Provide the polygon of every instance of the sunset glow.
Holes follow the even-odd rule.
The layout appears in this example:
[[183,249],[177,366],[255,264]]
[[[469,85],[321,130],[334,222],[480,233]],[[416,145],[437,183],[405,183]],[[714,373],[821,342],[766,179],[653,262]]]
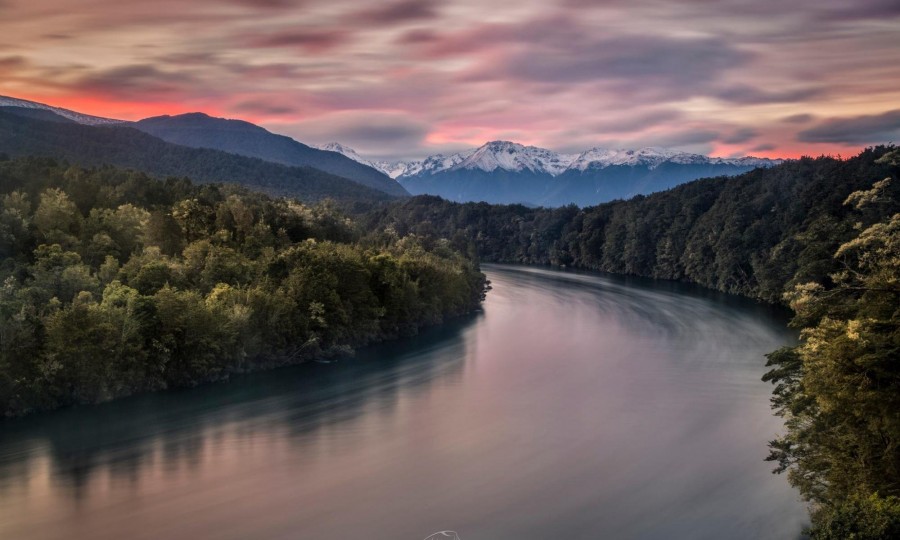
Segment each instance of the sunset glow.
[[864,0],[679,2],[562,0],[556,2],[499,0],[495,2],[410,0],[376,3],[347,0],[114,1],[110,0],[0,0],[3,30],[0,40],[0,94],[43,102],[91,114],[129,120],[201,110],[213,115],[245,119],[313,145],[338,140],[373,158],[412,158],[474,146],[491,139],[507,139],[570,153],[592,147],[660,146],[721,156],[749,154],[770,157],[852,153],[867,145],[900,141],[900,3],[889,0]]

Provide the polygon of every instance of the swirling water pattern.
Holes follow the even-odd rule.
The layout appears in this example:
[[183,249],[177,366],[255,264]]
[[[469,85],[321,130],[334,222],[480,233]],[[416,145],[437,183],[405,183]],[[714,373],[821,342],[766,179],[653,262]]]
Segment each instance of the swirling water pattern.
[[229,382],[183,391],[162,393],[0,422],[0,539],[340,539],[364,537],[419,540],[437,531],[455,531],[466,540],[527,539],[614,539],[797,538],[806,516],[794,490],[762,460],[781,423],[770,414],[763,354],[793,340],[782,313],[742,300],[673,284],[523,267],[489,266],[484,269],[494,284],[481,314],[431,330],[416,338],[369,348],[353,358],[327,364],[310,364],[236,378]]

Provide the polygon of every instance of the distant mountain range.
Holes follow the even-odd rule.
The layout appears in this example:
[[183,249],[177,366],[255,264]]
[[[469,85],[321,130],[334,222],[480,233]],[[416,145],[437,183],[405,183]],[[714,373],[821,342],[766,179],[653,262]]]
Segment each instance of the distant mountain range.
[[203,113],[190,113],[176,116],[162,116],[149,118],[130,124],[135,128],[175,144],[198,148],[210,148],[290,166],[309,166],[359,183],[395,196],[409,195],[402,186],[377,169],[338,153],[322,150],[305,145],[289,137],[272,133],[249,122],[211,117]]
[[[0,123],[0,151],[14,155],[37,154],[61,157],[80,164],[111,164],[138,168],[159,175],[188,175],[199,181],[235,182],[274,193],[315,199],[331,196],[342,199],[354,198],[354,186],[358,186],[359,198],[367,200],[407,196],[411,194],[434,194],[453,201],[482,201],[494,203],[519,203],[531,206],[560,206],[573,203],[583,206],[665,190],[696,178],[735,175],[760,167],[774,166],[782,161],[754,157],[716,158],[658,148],[631,150],[591,149],[583,152],[567,154],[507,141],[491,141],[479,147],[449,155],[434,155],[422,160],[392,162],[369,160],[338,142],[315,148],[244,121],[210,117],[203,113],[153,117],[134,122],[98,117],[27,100],[0,96],[0,110],[6,114]],[[174,157],[195,159],[191,163],[173,161]],[[330,177],[333,189],[322,183]],[[24,125],[17,127],[9,115]]]
[[312,202],[328,198],[348,202],[393,200],[395,196],[311,167],[291,167],[254,158],[206,148],[193,148],[168,142],[138,130],[126,123],[112,124],[84,125],[58,115],[52,111],[15,107],[0,107],[0,154],[11,156],[34,156],[51,157],[84,166],[114,165],[143,171],[161,178],[172,177],[187,177],[199,183],[212,182],[234,183],[275,195],[289,196]]
[[212,149],[293,167],[309,167],[338,176],[397,197],[408,196],[403,187],[378,170],[339,154],[310,147],[288,137],[271,133],[263,128],[244,121],[214,118],[202,113],[192,113],[175,116],[160,116],[133,122],[97,117],[32,101],[0,96],[0,109],[14,109],[18,116],[53,122],[67,121],[94,127],[131,127],[170,143],[188,147]]
[[339,143],[324,144],[321,149],[339,153],[377,169],[401,183],[412,194],[431,194],[455,201],[483,201],[493,203],[520,203],[537,206],[558,206],[573,203],[582,206],[664,190],[701,177],[732,176],[757,168],[777,165],[783,161],[757,157],[717,158],[659,148],[644,148],[636,150],[616,150],[596,148],[579,153],[567,154],[507,141],[493,141],[476,148],[450,155],[434,155],[423,160],[391,162],[366,160],[352,149]]

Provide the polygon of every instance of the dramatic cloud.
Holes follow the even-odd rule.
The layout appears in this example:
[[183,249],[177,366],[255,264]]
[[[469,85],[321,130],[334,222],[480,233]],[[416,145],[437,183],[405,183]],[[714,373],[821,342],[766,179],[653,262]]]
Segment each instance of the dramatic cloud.
[[722,142],[726,144],[731,144],[731,145],[744,143],[756,138],[759,134],[759,132],[751,128],[740,128],[730,135],[722,138]]
[[659,136],[659,145],[669,147],[679,147],[705,144],[714,142],[721,136],[717,131],[695,130],[687,130],[685,131],[677,132]]
[[791,90],[773,91],[769,91],[746,85],[736,85],[721,90],[714,93],[715,97],[729,102],[743,104],[787,103],[802,102],[814,98],[824,93],[824,89],[820,88],[804,88]]
[[781,119],[782,122],[792,124],[803,124],[808,123],[814,119],[814,115],[804,113],[801,113],[787,116]]
[[301,7],[305,2],[301,0],[229,0],[232,4],[242,5],[253,8],[263,8],[277,10],[282,10],[294,7]]
[[262,99],[258,100],[252,100],[242,101],[232,106],[234,110],[244,113],[248,113],[254,116],[262,116],[267,117],[296,114],[299,112],[298,108],[290,105],[275,103]]
[[141,64],[113,68],[92,73],[78,79],[69,86],[94,95],[103,95],[113,97],[123,97],[128,98],[137,94],[144,95],[148,93],[156,94],[162,96],[181,92],[183,88],[188,87],[192,84],[193,78],[190,73],[182,72],[178,73],[164,72],[149,64]]
[[26,59],[22,56],[11,56],[7,57],[0,57],[0,71],[11,70],[24,67],[27,63]]
[[434,31],[426,29],[415,29],[404,33],[395,40],[397,44],[404,45],[417,45],[439,41],[439,34]]
[[401,1],[364,9],[352,15],[350,19],[354,21],[370,24],[383,24],[387,25],[425,19],[433,19],[438,17],[437,2],[433,0],[401,0]]
[[698,88],[719,77],[724,72],[747,62],[751,55],[738,50],[724,40],[712,39],[689,39],[634,36],[623,36],[596,40],[570,40],[563,44],[553,44],[515,53],[504,60],[506,71],[511,76],[533,81],[576,82],[595,80],[619,80],[631,87],[646,84],[658,84],[684,88]]
[[880,114],[843,118],[832,118],[824,121],[815,127],[802,131],[798,135],[798,140],[802,142],[827,143],[836,143],[852,145],[884,143],[900,141],[900,108]]
[[751,149],[752,152],[770,152],[776,149],[776,145],[768,143],[764,143],[756,146]]
[[348,32],[340,30],[293,30],[284,32],[271,34],[266,33],[260,36],[250,38],[247,44],[257,47],[300,47],[311,52],[322,52],[348,42],[351,36]]
[[500,137],[569,152],[591,146],[667,146],[724,155],[755,152],[770,156],[847,152],[847,147],[897,139],[896,110],[900,95],[900,6],[896,0],[756,0],[627,0],[390,0],[380,3],[348,0],[44,0],[40,2],[0,0],[4,27],[0,42],[0,94],[47,102],[93,114],[129,119],[199,110],[222,116],[244,118],[312,144],[339,140],[373,156],[407,158],[470,147]]
[[683,117],[683,113],[676,110],[654,110],[643,112],[634,110],[616,114],[612,114],[591,126],[594,131],[601,134],[618,133],[630,133],[668,123]]
[[429,130],[427,125],[406,114],[398,113],[382,113],[367,111],[360,112],[344,112],[332,114],[312,120],[302,120],[290,125],[279,126],[275,131],[288,134],[313,144],[324,144],[329,142],[340,141],[372,156],[393,158],[397,157],[396,148],[416,148],[422,144]]
[[888,19],[900,17],[900,4],[894,0],[856,0],[850,4],[837,0],[823,1],[818,14],[818,19],[840,22],[870,19]]

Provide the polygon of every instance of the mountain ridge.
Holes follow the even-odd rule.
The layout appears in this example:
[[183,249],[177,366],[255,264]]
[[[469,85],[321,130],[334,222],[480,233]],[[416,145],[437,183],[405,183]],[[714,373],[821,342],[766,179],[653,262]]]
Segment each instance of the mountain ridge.
[[785,160],[752,157],[720,158],[656,147],[647,147],[634,150],[594,148],[578,153],[567,154],[508,141],[491,141],[479,147],[448,155],[438,154],[416,161],[388,163],[366,160],[353,149],[339,143],[330,143],[327,148],[380,169],[403,185],[410,193],[435,195],[457,202],[479,201],[500,204],[524,204],[532,206],[562,206],[573,203],[584,206],[661,191],[698,178],[737,175],[757,168],[778,165]]
[[395,179],[443,172],[448,170],[477,169],[488,172],[500,169],[517,172],[527,169],[535,173],[546,173],[555,177],[572,170],[584,171],[590,168],[602,168],[615,165],[646,166],[652,169],[666,162],[682,164],[704,164],[760,167],[781,164],[785,159],[744,156],[731,158],[713,157],[659,147],[646,147],[630,149],[596,147],[576,153],[564,153],[504,140],[487,141],[479,147],[465,150],[452,154],[435,154],[420,160],[383,161],[369,160],[350,147],[337,142],[317,146],[321,149],[343,154],[347,157],[376,168]]
[[219,118],[200,112],[179,115],[166,115],[147,118],[134,123],[134,128],[169,142],[195,148],[210,148],[248,157],[254,157],[287,166],[309,166],[350,180],[393,196],[408,196],[406,189],[376,169],[337,153],[324,151],[304,144],[290,137],[273,133],[262,127],[243,120]]
[[200,183],[234,183],[273,195],[294,197],[311,202],[329,198],[346,202],[394,200],[393,195],[311,167],[293,167],[209,148],[193,148],[168,142],[136,129],[129,123],[96,126],[37,118],[16,113],[22,108],[0,107],[0,153],[13,157],[25,156],[48,157],[84,166],[97,166],[112,165],[140,170],[160,178],[189,177]]
[[[266,161],[292,167],[311,167],[327,173],[342,177],[393,196],[405,196],[409,195],[403,187],[384,175],[381,171],[340,155],[319,150],[287,136],[273,133],[262,127],[240,119],[217,118],[202,112],[194,112],[177,115],[162,115],[147,118],[134,122],[94,116],[33,101],[0,95],[0,108],[19,109],[19,115],[23,116],[29,111],[45,111],[79,124],[91,126],[130,126],[168,142],[194,148],[208,148],[248,157],[260,158]],[[54,119],[30,113],[33,118],[48,120]]]
[[126,121],[96,116],[86,114],[29,100],[0,95],[0,107],[17,107],[26,109],[43,110],[50,111],[62,117],[84,125],[111,125],[128,123]]
[[657,147],[630,149],[593,148],[576,153],[565,153],[503,140],[490,141],[480,146],[447,155],[437,154],[418,160],[392,162],[369,160],[348,146],[336,142],[313,147],[243,120],[214,117],[202,112],[156,116],[133,122],[91,116],[31,101],[0,96],[0,108],[37,120],[66,121],[89,126],[128,126],[164,141],[189,148],[216,150],[290,167],[310,167],[395,197],[431,193],[455,201],[483,201],[493,203],[520,203],[532,206],[561,206],[573,203],[582,206],[664,190],[701,177],[732,176],[757,168],[777,165],[784,160],[748,156],[731,158],[714,157]]

